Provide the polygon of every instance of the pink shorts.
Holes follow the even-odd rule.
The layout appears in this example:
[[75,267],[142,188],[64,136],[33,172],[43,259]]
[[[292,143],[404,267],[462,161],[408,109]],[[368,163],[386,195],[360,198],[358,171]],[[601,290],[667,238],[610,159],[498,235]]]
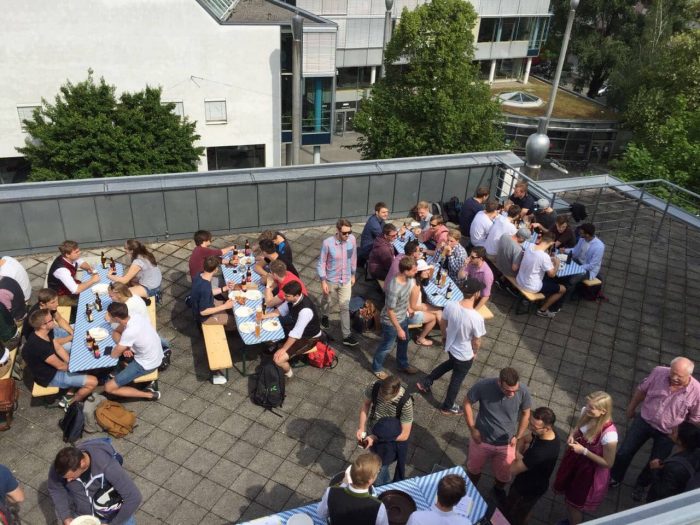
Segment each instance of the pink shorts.
[[510,467],[515,459],[515,447],[508,445],[497,446],[484,443],[477,444],[474,440],[470,440],[467,461],[467,468],[470,473],[475,474],[481,474],[483,468],[485,463],[490,460],[494,477],[500,482],[505,483],[511,481],[511,474]]

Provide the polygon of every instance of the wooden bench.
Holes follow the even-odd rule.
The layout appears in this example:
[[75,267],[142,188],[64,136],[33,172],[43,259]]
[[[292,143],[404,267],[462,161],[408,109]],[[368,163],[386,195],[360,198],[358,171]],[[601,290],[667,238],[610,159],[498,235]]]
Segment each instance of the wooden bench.
[[156,302],[153,298],[147,306],[148,316],[154,329],[156,329],[157,328],[156,323]]
[[595,286],[602,285],[602,281],[597,278],[593,278],[595,279],[586,279],[582,281],[584,285],[585,286],[590,287]]
[[493,314],[486,305],[482,306],[476,310],[484,319],[485,320],[489,320],[494,318]]
[[58,394],[60,390],[58,387],[43,387],[34,382],[32,390],[32,397],[41,397],[52,396]]
[[0,379],[4,379],[11,378],[15,360],[17,353],[17,349],[10,350],[10,354],[8,359],[9,367],[7,371]]
[[[226,335],[223,325],[212,325],[203,324],[201,325],[210,371],[216,371],[223,370],[228,381],[228,369],[233,367],[233,364]],[[242,375],[246,375],[245,368],[246,370],[245,346],[244,345],[243,356],[243,368]]]
[[159,379],[158,370],[159,369],[155,369],[155,370],[147,374],[140,376],[133,380],[133,383],[141,384],[146,383],[153,383],[153,388],[155,391],[159,391],[158,377]]
[[[530,292],[523,289],[518,285],[514,277],[506,276],[506,278],[511,284],[530,304],[534,304],[537,302],[545,299],[545,296],[541,293],[537,292],[537,293]],[[520,301],[518,300],[515,313],[518,314],[527,313],[529,307],[523,312],[520,307]]]

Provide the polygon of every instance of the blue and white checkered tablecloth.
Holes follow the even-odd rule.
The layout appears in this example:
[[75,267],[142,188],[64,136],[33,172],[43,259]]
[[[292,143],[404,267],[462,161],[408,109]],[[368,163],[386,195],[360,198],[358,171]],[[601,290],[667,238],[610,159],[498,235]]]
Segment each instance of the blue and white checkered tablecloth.
[[[412,240],[416,240],[416,237],[411,230],[407,230],[402,241],[401,236],[397,237],[397,239],[393,241],[392,245],[399,254],[404,254],[405,252],[404,248],[406,243]],[[427,248],[425,244],[421,242],[420,245],[423,250]]]
[[[251,309],[251,313],[248,317],[243,317],[236,314],[236,309],[244,306],[234,302],[233,310],[239,334],[246,345],[253,345],[265,342],[277,341],[285,338],[284,332],[281,326],[275,331],[267,331],[262,328],[260,337],[256,337],[255,333],[242,333],[240,329],[241,323],[248,321],[255,322],[255,315],[256,307],[262,304],[262,298],[255,300],[246,299],[245,305]],[[239,285],[245,278],[247,267],[238,267],[234,268],[225,265],[221,265],[222,273],[226,282],[234,282]],[[252,282],[256,283],[260,292],[264,296],[265,285],[262,281],[260,275],[253,271],[251,266],[251,276]],[[224,258],[229,258],[231,253],[224,255]]]
[[[415,502],[417,510],[429,510],[436,501],[437,486],[441,478],[449,474],[456,474],[462,476],[466,482],[467,491],[466,512],[460,511],[461,504],[456,507],[457,512],[464,515],[473,523],[482,518],[487,511],[487,504],[467,476],[463,468],[458,466],[424,476],[412,478],[375,488],[378,495],[388,490],[398,490],[408,493]],[[305,514],[312,518],[314,525],[326,525],[326,521],[318,516],[316,510],[319,503],[313,503],[302,507],[285,511],[269,516],[271,523],[278,521],[281,525],[285,525],[291,516],[301,513]],[[250,524],[254,522],[247,522],[241,525]]]
[[[95,302],[95,293],[91,287],[79,294],[74,332],[74,336],[70,352],[69,367],[69,372],[78,372],[103,368],[110,368],[117,365],[118,359],[104,355],[105,346],[116,346],[110,336],[98,343],[102,355],[97,360],[91,351],[86,348],[86,332],[90,329],[97,327],[102,327],[111,335],[112,329],[110,325],[105,319],[106,310],[111,301],[107,293],[100,295],[103,308],[100,313],[93,308],[93,323],[88,323],[85,312],[86,304]],[[100,283],[111,283],[107,276],[109,268],[103,269],[99,263],[93,267],[100,276]],[[118,275],[123,275],[123,266],[118,262],[116,266]],[[84,271],[83,280],[88,280],[91,276]]]
[[446,294],[449,287],[451,286],[452,294],[450,301],[460,301],[464,298],[462,293],[452,279],[448,276],[444,287],[438,287],[432,278],[426,286],[423,286],[430,304],[437,307],[444,308],[448,301]]

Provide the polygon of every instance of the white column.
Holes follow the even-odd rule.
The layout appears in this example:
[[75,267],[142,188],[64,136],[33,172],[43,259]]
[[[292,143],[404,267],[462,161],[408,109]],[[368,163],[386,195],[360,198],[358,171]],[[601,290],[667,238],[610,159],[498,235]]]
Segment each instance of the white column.
[[313,164],[320,164],[321,162],[321,146],[316,144],[313,148]]
[[494,58],[491,63],[490,71],[489,76],[489,84],[493,84],[495,75],[496,67],[496,61]]
[[376,74],[377,66],[371,66],[370,84],[373,85],[376,81]]
[[523,84],[527,84],[529,80],[529,76],[531,68],[532,58],[533,57],[528,57],[526,63],[525,71],[524,73],[523,80]]

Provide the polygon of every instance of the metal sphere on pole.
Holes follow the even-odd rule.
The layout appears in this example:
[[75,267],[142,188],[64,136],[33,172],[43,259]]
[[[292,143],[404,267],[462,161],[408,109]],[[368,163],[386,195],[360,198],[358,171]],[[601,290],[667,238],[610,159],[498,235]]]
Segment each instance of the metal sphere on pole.
[[301,85],[302,77],[301,73],[303,28],[303,19],[299,14],[295,14],[292,20],[293,52],[292,61],[292,165],[298,165],[300,152],[302,128],[301,121]]
[[384,64],[385,54],[386,48],[388,43],[391,38],[392,26],[391,28],[392,20],[392,11],[394,0],[385,0],[385,8],[386,6],[384,29],[384,34],[382,50],[382,64],[380,72],[380,78],[384,78],[386,75],[386,65]]

